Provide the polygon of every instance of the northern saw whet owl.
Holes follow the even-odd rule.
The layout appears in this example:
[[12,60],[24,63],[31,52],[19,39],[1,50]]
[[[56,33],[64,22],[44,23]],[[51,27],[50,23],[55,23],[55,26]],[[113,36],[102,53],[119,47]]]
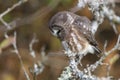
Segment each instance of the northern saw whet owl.
[[52,17],[49,23],[49,28],[52,34],[55,36],[61,41],[62,45],[66,51],[71,51],[73,53],[77,54],[81,54],[86,55],[88,53],[101,53],[101,50],[99,50],[98,45],[94,37],[94,33],[93,35],[92,30],[91,21],[86,17],[77,15],[71,12],[65,11],[61,11],[63,12],[59,12]]

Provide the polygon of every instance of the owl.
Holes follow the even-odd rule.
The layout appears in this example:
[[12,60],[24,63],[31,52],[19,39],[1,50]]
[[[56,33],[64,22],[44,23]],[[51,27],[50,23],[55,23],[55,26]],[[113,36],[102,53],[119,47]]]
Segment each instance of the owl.
[[81,54],[86,55],[88,53],[101,53],[101,50],[99,50],[98,45],[94,37],[94,33],[93,35],[92,30],[91,21],[87,18],[86,17],[77,15],[71,12],[65,11],[61,11],[63,12],[59,12],[52,17],[49,23],[49,28],[52,34],[58,38],[61,42],[63,46],[66,51],[71,51],[73,53],[77,54]]

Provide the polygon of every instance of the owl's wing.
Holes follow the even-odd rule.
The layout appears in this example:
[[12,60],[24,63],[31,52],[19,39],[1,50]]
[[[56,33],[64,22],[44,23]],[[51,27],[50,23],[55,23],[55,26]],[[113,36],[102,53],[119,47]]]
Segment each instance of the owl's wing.
[[74,24],[77,28],[78,26],[78,28],[80,32],[80,34],[82,34],[89,42],[98,53],[102,53],[101,52],[97,46],[98,46],[98,45],[94,37],[94,36],[91,31],[92,28],[90,20],[88,18],[79,16],[80,17],[76,17],[75,21],[74,19]]

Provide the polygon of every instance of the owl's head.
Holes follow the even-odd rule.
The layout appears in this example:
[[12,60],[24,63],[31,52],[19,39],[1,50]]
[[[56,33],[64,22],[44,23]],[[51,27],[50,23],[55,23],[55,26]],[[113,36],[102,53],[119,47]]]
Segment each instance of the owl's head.
[[49,25],[49,27],[53,35],[57,37],[61,40],[64,40],[64,36],[65,37],[67,33],[69,28],[67,27],[70,26],[70,22],[71,24],[73,20],[74,20],[72,16],[71,15],[72,13],[65,11],[62,12],[60,12],[54,15],[51,19]]

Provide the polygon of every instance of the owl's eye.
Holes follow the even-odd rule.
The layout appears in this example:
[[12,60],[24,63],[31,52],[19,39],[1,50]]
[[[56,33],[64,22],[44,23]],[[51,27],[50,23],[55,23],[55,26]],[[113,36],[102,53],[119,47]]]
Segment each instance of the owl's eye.
[[57,25],[53,25],[55,26],[52,26],[52,31],[53,35],[57,37],[62,40],[64,35],[64,31],[62,27]]
[[62,30],[60,26],[58,26],[54,25],[53,27],[52,25],[52,31],[53,35],[58,37],[59,35],[60,33],[61,35],[61,30]]
[[60,39],[62,35],[62,29],[58,31],[57,34]]

